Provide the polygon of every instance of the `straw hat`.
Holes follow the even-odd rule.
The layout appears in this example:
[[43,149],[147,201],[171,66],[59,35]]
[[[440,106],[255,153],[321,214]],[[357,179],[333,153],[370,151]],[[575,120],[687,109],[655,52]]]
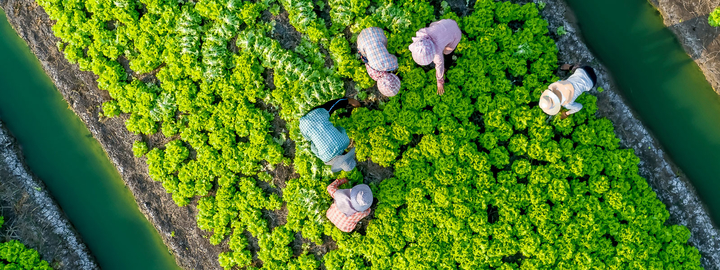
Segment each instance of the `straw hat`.
[[373,195],[371,190],[369,186],[365,184],[361,184],[352,188],[350,194],[350,199],[352,208],[359,212],[365,211],[372,205],[373,201]]
[[546,114],[551,115],[556,115],[560,111],[561,107],[560,99],[553,91],[548,89],[543,92],[540,98],[539,106]]

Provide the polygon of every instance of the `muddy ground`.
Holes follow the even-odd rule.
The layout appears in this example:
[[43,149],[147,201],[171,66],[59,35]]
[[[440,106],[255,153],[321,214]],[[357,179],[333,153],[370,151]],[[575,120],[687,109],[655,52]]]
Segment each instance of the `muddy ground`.
[[662,15],[664,24],[676,35],[686,51],[697,64],[703,72],[715,91],[720,94],[720,28],[710,26],[708,22],[709,15],[716,7],[720,6],[720,0],[648,0]]
[[[144,160],[133,158],[131,149],[133,140],[141,138],[125,130],[123,117],[102,120],[98,117],[100,104],[109,98],[107,92],[98,89],[95,75],[89,72],[81,72],[76,65],[69,64],[55,46],[57,40],[50,29],[52,23],[45,12],[32,0],[0,0],[0,5],[6,12],[11,24],[39,59],[43,67],[73,109],[88,127],[118,169],[124,181],[133,193],[142,213],[150,220],[175,256],[179,265],[186,269],[220,269],[216,257],[227,245],[212,246],[204,237],[208,234],[198,229],[195,222],[196,207],[177,207],[159,183],[153,182],[147,174],[147,167]],[[660,146],[651,136],[618,94],[606,70],[598,63],[579,39],[573,23],[573,16],[561,0],[549,0],[543,14],[550,21],[550,30],[564,24],[569,34],[557,38],[561,61],[570,62],[584,61],[598,68],[600,86],[607,90],[602,93],[593,92],[598,98],[599,114],[612,120],[624,147],[634,148],[641,160],[641,172],[671,211],[671,224],[684,224],[693,232],[691,243],[699,248],[703,255],[703,262],[707,269],[717,269],[719,252],[716,231],[689,183],[679,171],[665,155]],[[280,16],[269,18],[277,22],[275,38],[287,49],[294,48],[300,36],[287,22],[287,12],[282,12]],[[358,166],[369,182],[378,182],[392,175],[392,170],[380,167],[370,161],[360,162]],[[292,167],[280,166],[272,172],[274,187],[262,185],[262,189],[280,194],[285,181],[292,178],[294,174]],[[287,209],[264,213],[272,227],[284,224]],[[463,0],[447,1],[457,14],[465,14],[467,2]],[[288,134],[284,122],[276,116],[273,135]],[[322,246],[310,246],[311,252],[319,255],[334,247],[331,240]],[[287,157],[294,157],[294,143],[288,139],[283,145]],[[295,253],[301,252],[298,248],[307,241],[298,236],[293,244]],[[163,143],[163,139],[153,136],[147,139],[152,144]],[[349,96],[354,96],[355,92],[351,83],[345,85]],[[272,72],[266,72],[267,84],[272,87]],[[256,240],[249,237],[251,250],[257,250]],[[276,112],[276,108],[266,107],[270,112]],[[169,236],[173,230],[176,236]]]
[[31,173],[25,164],[19,146],[2,122],[0,122],[0,216],[4,217],[5,222],[0,229],[0,242],[18,240],[30,248],[35,249],[55,270],[88,270],[99,269],[79,235],[74,229],[63,212],[52,198],[42,181]]

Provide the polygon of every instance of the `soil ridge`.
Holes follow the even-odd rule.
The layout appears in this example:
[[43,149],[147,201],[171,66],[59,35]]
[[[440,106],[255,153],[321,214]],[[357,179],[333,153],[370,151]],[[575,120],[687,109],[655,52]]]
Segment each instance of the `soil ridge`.
[[55,269],[60,270],[67,269],[90,270],[99,269],[93,257],[80,237],[49,193],[40,179],[31,173],[25,163],[19,146],[0,120],[0,216],[4,217],[5,223],[0,230],[0,242],[12,240],[18,240],[28,247],[38,251],[42,259],[47,261]]

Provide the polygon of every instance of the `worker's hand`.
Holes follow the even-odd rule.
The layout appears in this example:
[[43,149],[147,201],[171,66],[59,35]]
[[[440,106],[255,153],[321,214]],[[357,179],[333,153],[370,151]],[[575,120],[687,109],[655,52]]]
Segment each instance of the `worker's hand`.
[[437,85],[438,91],[437,89],[437,94],[441,96],[443,95],[445,91],[444,88],[444,83],[442,82],[438,82]]
[[357,100],[352,98],[348,98],[348,103],[352,106],[356,108],[361,106],[360,102]]
[[561,119],[566,119],[568,116],[567,112],[565,111],[561,113],[560,116]]

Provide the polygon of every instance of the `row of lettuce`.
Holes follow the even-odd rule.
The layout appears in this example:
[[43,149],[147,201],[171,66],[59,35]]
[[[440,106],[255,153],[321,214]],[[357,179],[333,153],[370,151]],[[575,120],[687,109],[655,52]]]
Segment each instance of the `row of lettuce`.
[[[216,245],[227,242],[228,249],[217,258],[224,268],[315,269],[322,263],[328,269],[544,269],[548,268],[649,269],[701,269],[698,249],[688,245],[689,231],[681,226],[667,226],[668,211],[638,172],[638,159],[630,149],[620,149],[610,120],[596,118],[596,98],[583,94],[584,110],[568,118],[548,120],[534,102],[548,83],[556,80],[557,49],[535,3],[520,5],[507,1],[477,0],[467,16],[459,17],[444,4],[438,9],[423,0],[242,1],[238,0],[37,0],[55,22],[53,30],[68,61],[98,75],[98,87],[109,92],[112,99],[102,104],[105,117],[123,117],[128,131],[168,143],[154,146],[142,140],[133,143],[134,155],[146,158],[151,177],[162,185],[178,205],[186,206],[199,196],[197,226],[210,234],[209,241]],[[376,109],[357,108],[350,117],[333,119],[348,130],[356,145],[358,157],[395,169],[394,177],[371,186],[378,199],[374,214],[362,233],[342,233],[323,216],[331,201],[324,188],[333,178],[348,177],[353,185],[364,180],[359,170],[334,176],[309,150],[297,127],[297,120],[312,107],[345,95],[346,87],[355,87],[364,96],[373,83],[350,46],[361,29],[375,25],[387,30],[389,51],[398,56],[403,88],[398,96],[376,102]],[[407,47],[416,30],[439,18],[456,19],[465,35],[455,54],[457,61],[447,74],[446,95],[434,95],[434,72],[415,66]],[[279,166],[291,166],[299,177],[287,180],[281,193],[262,191],[260,181],[275,187],[274,171]],[[285,17],[302,36],[290,49],[282,47],[275,23]],[[271,228],[263,212],[287,209],[287,223]],[[338,247],[321,257],[311,246],[321,244],[329,235]],[[274,133],[272,123],[286,121],[288,133]],[[295,156],[289,156],[283,148],[287,140],[295,141]],[[257,251],[250,251],[246,231],[259,241]],[[301,251],[292,248],[297,236],[304,238]],[[266,107],[276,108],[281,119],[276,119]]]

